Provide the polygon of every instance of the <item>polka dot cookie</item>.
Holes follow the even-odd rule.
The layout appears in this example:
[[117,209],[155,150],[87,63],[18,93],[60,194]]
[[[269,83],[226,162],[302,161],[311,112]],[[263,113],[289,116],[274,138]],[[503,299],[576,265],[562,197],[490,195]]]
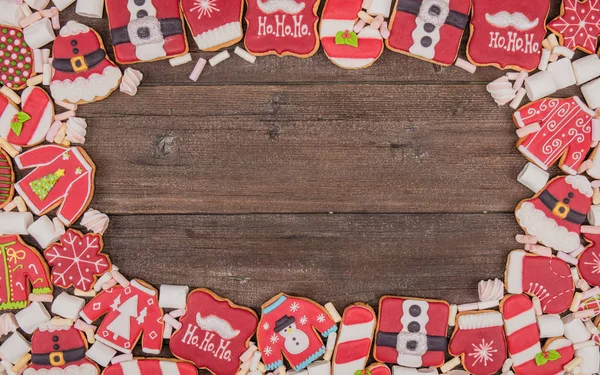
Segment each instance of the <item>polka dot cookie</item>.
[[22,30],[6,26],[0,26],[0,83],[12,89],[17,90],[25,88],[27,79],[34,75],[33,66],[33,54],[31,49],[24,40]]

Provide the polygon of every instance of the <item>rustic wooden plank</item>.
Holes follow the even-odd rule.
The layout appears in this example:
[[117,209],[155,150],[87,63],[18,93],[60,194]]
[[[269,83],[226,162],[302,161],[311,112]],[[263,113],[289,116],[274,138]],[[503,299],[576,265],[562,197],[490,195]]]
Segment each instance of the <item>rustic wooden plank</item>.
[[[243,86],[221,87],[183,87],[143,88],[135,99],[118,93],[101,103],[82,107],[79,114],[89,119],[89,135],[85,147],[98,166],[95,207],[113,214],[135,213],[356,212],[456,212],[511,211],[519,200],[531,194],[516,182],[516,176],[527,161],[514,149],[515,136],[509,107],[498,107],[486,97],[484,86],[343,85]],[[343,99],[353,92],[364,94],[363,102]]]

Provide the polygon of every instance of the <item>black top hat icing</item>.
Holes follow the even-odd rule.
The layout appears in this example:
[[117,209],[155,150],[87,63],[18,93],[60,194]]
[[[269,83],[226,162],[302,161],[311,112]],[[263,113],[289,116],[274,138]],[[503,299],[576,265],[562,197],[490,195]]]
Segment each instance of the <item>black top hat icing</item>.
[[276,321],[276,324],[274,328],[275,332],[279,333],[281,331],[288,326],[294,323],[295,323],[295,318],[287,315],[284,315],[283,317]]

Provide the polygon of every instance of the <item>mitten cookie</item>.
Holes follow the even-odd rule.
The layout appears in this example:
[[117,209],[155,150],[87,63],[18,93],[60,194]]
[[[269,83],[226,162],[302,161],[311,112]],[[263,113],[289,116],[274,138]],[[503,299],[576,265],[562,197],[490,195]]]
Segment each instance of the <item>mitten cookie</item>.
[[234,44],[241,40],[243,36],[241,21],[243,10],[244,0],[181,0],[181,7],[187,23],[190,29],[194,39],[199,49],[203,51],[214,51]]

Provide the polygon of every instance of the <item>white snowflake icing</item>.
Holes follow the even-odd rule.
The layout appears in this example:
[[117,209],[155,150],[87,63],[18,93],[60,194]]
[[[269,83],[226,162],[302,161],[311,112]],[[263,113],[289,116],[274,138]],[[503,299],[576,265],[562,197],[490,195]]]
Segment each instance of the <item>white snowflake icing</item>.
[[268,330],[270,327],[269,323],[265,322],[262,327],[263,327],[264,330]]
[[494,361],[493,357],[494,353],[498,353],[498,349],[494,349],[493,342],[494,341],[486,342],[484,338],[479,345],[471,344],[473,348],[473,352],[468,354],[470,358],[471,357],[475,357],[474,365],[483,362],[483,366],[488,366],[488,362],[492,362]]
[[272,353],[272,348],[269,346],[268,346],[264,348],[263,352],[266,356],[270,356]]
[[600,257],[595,253],[593,253],[594,260],[592,261],[594,262],[584,262],[584,265],[591,265],[592,267],[592,272],[593,274],[597,274],[600,273]]
[[306,325],[308,321],[308,319],[305,314],[304,316],[302,316],[299,320],[300,325]]
[[325,322],[326,319],[324,314],[321,314],[317,316],[317,322],[321,323]]
[[274,334],[270,337],[270,340],[271,344],[276,344],[279,340],[279,339],[278,335]]
[[299,303],[295,302],[293,302],[290,306],[289,308],[291,312],[296,312],[298,311],[300,307]]
[[200,19],[204,16],[211,18],[213,12],[220,12],[216,5],[216,0],[195,0],[194,5],[191,9],[191,11],[198,11],[198,19]]

